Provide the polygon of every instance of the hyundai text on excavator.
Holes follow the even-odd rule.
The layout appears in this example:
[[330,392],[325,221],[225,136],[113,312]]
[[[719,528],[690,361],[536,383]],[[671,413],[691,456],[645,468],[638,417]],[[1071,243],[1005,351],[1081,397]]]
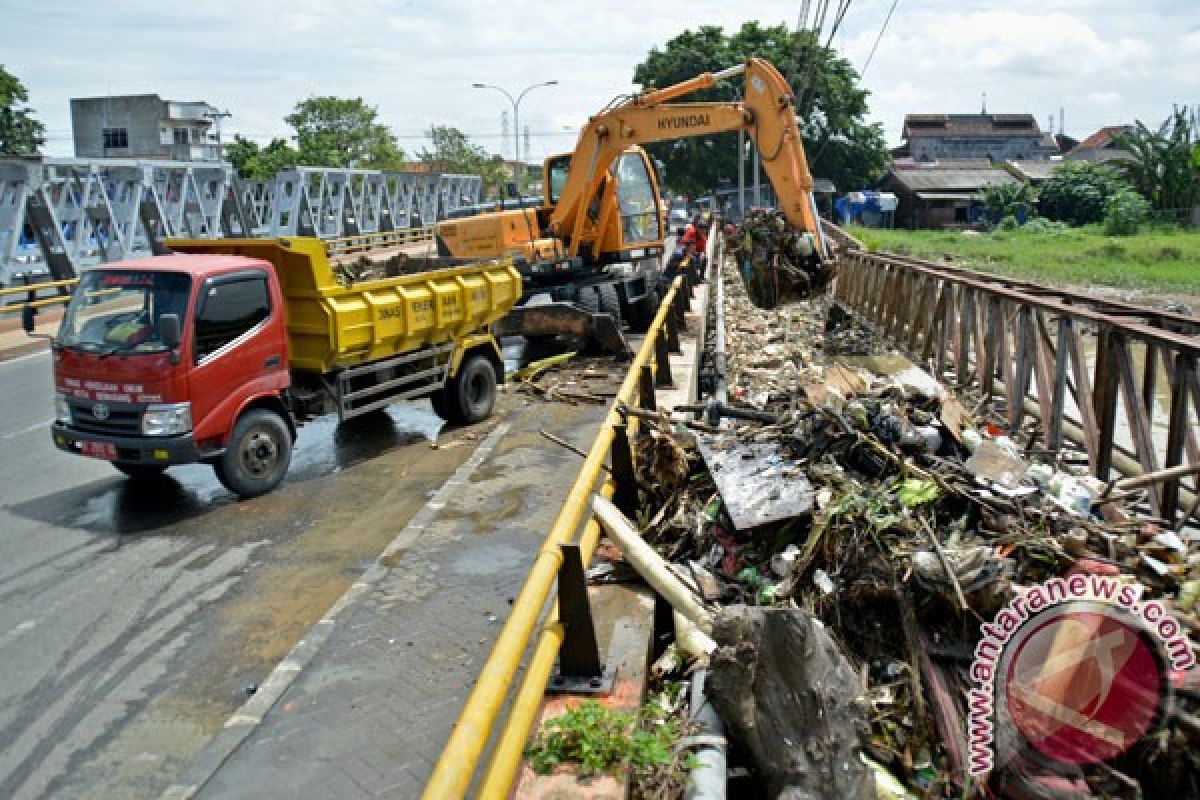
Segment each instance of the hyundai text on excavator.
[[[579,333],[579,309],[591,313],[590,334],[598,330],[594,312],[627,319],[636,331],[654,317],[665,228],[657,174],[641,144],[743,129],[752,137],[788,223],[803,233],[813,259],[823,260],[827,255],[812,194],[813,184],[797,123],[794,97],[784,77],[766,60],[751,59],[744,64],[715,73],[705,73],[669,87],[644,91],[591,117],[571,153],[547,158],[543,168],[544,199],[540,206],[489,212],[437,224],[436,238],[440,254],[469,258],[512,256],[523,277],[525,300],[541,294],[540,305],[529,303],[514,310],[501,326],[512,333],[548,333],[570,320]],[[678,103],[670,101],[738,75],[746,76],[742,101]]]

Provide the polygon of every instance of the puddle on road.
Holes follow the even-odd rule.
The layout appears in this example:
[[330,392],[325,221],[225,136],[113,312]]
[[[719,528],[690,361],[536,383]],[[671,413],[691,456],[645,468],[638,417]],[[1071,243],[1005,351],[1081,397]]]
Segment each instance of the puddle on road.
[[488,495],[486,502],[480,507],[467,511],[459,508],[447,507],[441,511],[440,516],[448,520],[470,520],[472,527],[471,533],[488,533],[496,523],[511,519],[519,515],[524,507],[526,493],[523,487],[515,487]]
[[529,553],[514,546],[502,544],[479,544],[459,551],[450,566],[452,570],[460,574],[478,576],[511,573],[529,565]]

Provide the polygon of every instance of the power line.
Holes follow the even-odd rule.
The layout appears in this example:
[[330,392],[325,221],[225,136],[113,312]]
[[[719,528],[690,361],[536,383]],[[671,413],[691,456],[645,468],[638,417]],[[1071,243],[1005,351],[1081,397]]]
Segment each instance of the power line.
[[893,0],[892,4],[887,14],[869,54],[859,74],[860,79],[864,76],[867,69],[870,66],[879,44],[885,32],[895,10],[898,4],[899,0]]

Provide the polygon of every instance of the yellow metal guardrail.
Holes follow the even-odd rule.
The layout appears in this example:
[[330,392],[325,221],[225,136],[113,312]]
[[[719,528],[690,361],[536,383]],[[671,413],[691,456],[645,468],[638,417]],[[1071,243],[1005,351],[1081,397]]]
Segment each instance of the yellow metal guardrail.
[[[0,297],[28,294],[50,289],[59,289],[73,287],[78,283],[78,279],[66,279],[33,284],[0,288]],[[72,296],[68,293],[50,297],[9,304],[0,304],[0,313],[8,313],[20,311],[26,307],[39,308],[68,302]]]
[[[536,559],[423,792],[423,800],[444,800],[465,796],[548,597],[563,561],[560,545],[570,543],[591,506],[590,499],[615,439],[614,425],[626,424],[630,442],[639,422],[632,414],[626,422],[618,410],[621,405],[636,407],[639,394],[660,369],[658,360],[666,355],[659,338],[667,336],[668,316],[679,312],[688,295],[682,275],[675,280],[660,307],[566,499],[550,531],[539,550]],[[482,776],[477,796],[481,798],[506,798],[520,764],[521,757],[564,636],[556,607],[547,614],[521,683],[514,696],[509,715]],[[589,515],[577,542],[585,565],[589,562],[600,536],[599,522]],[[600,493],[611,499],[617,487],[610,475],[604,481]]]
[[401,229],[375,233],[368,233],[326,240],[326,250],[330,257],[353,254],[377,249],[433,241],[433,226]]

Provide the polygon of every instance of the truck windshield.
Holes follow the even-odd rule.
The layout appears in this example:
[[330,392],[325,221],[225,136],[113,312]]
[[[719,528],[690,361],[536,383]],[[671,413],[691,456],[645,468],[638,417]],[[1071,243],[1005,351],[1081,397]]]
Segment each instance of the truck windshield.
[[161,341],[159,321],[163,314],[174,313],[182,319],[186,310],[190,289],[190,276],[178,273],[105,270],[93,270],[83,274],[69,304],[59,332],[59,343],[64,346],[94,352],[161,352],[167,348]]
[[616,172],[618,201],[622,224],[622,235],[626,245],[657,241],[661,236],[659,228],[659,210],[656,202],[655,191],[642,155],[636,152],[623,154],[618,161]]

